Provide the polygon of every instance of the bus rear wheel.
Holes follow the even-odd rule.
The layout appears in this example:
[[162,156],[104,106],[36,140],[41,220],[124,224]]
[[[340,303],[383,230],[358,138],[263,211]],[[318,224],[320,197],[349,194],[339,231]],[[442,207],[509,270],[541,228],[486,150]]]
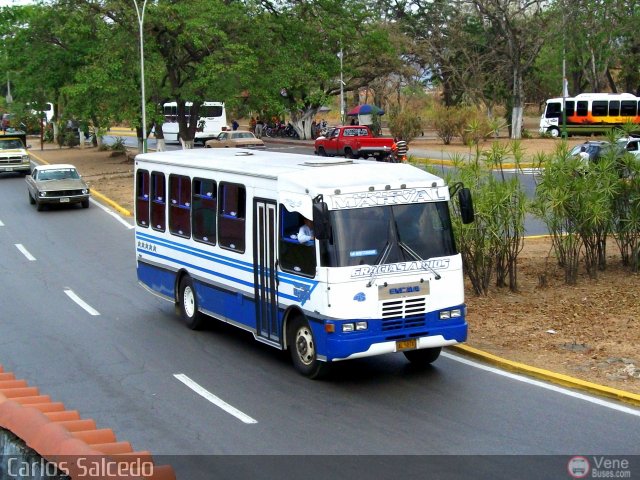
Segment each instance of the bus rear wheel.
[[185,276],[180,280],[178,302],[181,316],[190,329],[195,330],[202,328],[204,319],[202,314],[198,309],[197,298],[192,279],[188,276]]
[[425,367],[429,365],[435,361],[439,356],[441,352],[442,348],[440,347],[435,347],[433,348],[429,348],[416,350],[412,350],[403,352],[406,358],[413,364],[420,367]]
[[327,367],[326,363],[322,362],[317,359],[316,343],[311,329],[307,321],[299,317],[293,319],[289,330],[289,340],[288,342],[290,354],[295,368],[303,375],[311,379],[319,378]]

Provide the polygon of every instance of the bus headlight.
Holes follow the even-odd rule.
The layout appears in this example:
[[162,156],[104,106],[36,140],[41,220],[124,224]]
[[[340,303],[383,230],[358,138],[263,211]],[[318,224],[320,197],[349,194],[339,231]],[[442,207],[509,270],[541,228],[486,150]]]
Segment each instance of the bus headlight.
[[354,324],[352,323],[345,323],[343,324],[342,325],[342,332],[353,332],[354,330]]
[[439,313],[439,319],[442,320],[446,320],[454,318],[458,318],[462,317],[462,309],[458,308],[450,310],[444,310]]
[[368,325],[366,321],[360,321],[355,323],[355,329],[359,331],[366,330],[368,327]]

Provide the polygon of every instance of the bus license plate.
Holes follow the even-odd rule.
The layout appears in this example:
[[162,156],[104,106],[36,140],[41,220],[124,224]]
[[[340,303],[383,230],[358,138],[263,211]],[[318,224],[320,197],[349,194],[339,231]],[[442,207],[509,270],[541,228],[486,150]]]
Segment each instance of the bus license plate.
[[61,197],[60,199],[60,203],[67,203],[69,202],[69,198],[67,197]]
[[396,343],[396,351],[400,351],[416,349],[417,347],[417,340],[415,339],[408,339],[406,340],[397,340]]

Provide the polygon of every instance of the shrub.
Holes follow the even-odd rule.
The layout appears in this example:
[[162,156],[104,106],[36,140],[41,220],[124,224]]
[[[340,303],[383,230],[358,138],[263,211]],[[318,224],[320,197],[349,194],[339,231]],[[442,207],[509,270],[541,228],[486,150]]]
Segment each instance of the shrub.
[[389,127],[391,133],[394,137],[403,139],[408,142],[421,134],[423,130],[420,118],[412,112],[406,110],[401,112],[391,112],[390,116]]
[[430,114],[430,119],[437,136],[442,140],[445,145],[449,145],[454,137],[461,135],[462,130],[465,122],[462,113],[461,109],[453,107],[436,106]]
[[113,143],[109,147],[113,152],[117,152],[123,154],[127,152],[126,146],[125,139],[121,137],[116,137]]
[[[525,195],[517,175],[509,180],[503,175],[494,175],[495,167],[500,171],[508,153],[513,155],[517,162],[521,155],[516,145],[509,148],[495,144],[490,151],[482,153],[477,152],[475,159],[468,161],[459,155],[453,158],[455,169],[446,174],[449,186],[461,182],[472,190],[475,214],[475,221],[467,225],[461,224],[459,212],[453,215],[453,223],[460,252],[462,256],[464,269],[471,282],[474,292],[478,295],[487,295],[494,271],[498,286],[504,286],[508,277],[510,290],[517,291],[517,258],[523,246],[524,224],[526,209]],[[458,210],[455,199],[452,203],[454,210]]]

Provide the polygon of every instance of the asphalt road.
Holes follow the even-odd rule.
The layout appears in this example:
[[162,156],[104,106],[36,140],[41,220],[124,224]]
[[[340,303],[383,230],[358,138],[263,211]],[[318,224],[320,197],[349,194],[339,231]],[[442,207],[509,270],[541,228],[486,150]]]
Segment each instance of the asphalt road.
[[[170,303],[157,299],[136,284],[133,231],[93,203],[89,209],[67,208],[37,212],[28,202],[24,178],[0,174],[0,305],[0,363],[59,401],[98,421],[98,428],[112,427],[120,439],[130,440],[136,449],[149,449],[160,463],[172,462],[182,478],[270,478],[300,474],[313,478],[389,478],[389,474],[439,472],[438,478],[517,478],[566,478],[569,457],[580,454],[637,455],[640,442],[640,410],[582,396],[571,396],[565,391],[505,375],[447,353],[426,371],[414,370],[401,354],[358,360],[338,365],[329,380],[311,381],[297,374],[284,354],[254,341],[249,334],[217,323],[203,332],[192,332],[182,325]],[[178,380],[191,381],[234,408],[225,410]],[[436,457],[361,457],[357,455],[427,455]],[[275,457],[247,457],[243,455],[279,455]],[[203,456],[233,454],[241,457]],[[484,455],[459,459],[458,455]],[[310,458],[305,455],[331,455]]]

